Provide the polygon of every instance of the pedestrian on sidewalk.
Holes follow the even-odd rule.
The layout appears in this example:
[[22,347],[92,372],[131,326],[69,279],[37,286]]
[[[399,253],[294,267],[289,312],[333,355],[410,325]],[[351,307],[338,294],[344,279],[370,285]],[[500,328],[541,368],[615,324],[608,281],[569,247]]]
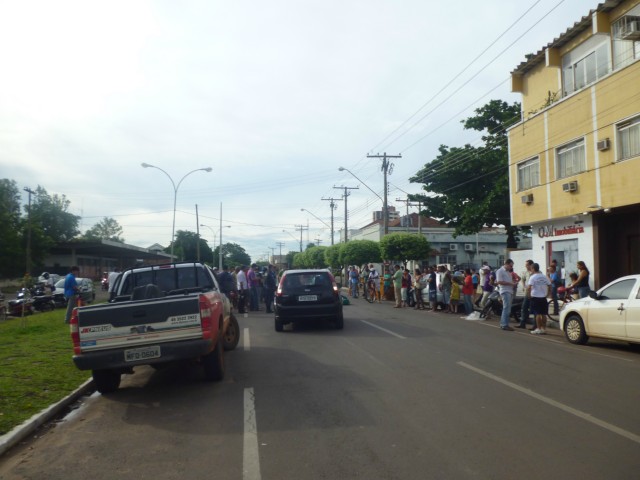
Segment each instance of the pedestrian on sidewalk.
[[[522,285],[525,293],[522,305],[520,322],[517,328],[526,328],[526,324],[528,323],[530,315],[530,298],[526,294],[528,283],[533,273],[532,267],[534,263],[533,260],[527,260],[525,263],[525,269],[521,276]],[[535,329],[535,319],[532,323],[534,324],[532,330]]]
[[465,312],[467,316],[472,314],[474,310],[473,307],[473,301],[474,289],[472,275],[471,270],[467,268],[464,272],[465,276],[463,282],[462,294],[463,294]]
[[401,294],[402,286],[402,280],[403,274],[401,270],[399,265],[396,264],[394,267],[394,273],[392,276],[392,280],[394,288],[395,303],[394,308],[400,308],[402,305],[402,298]]
[[503,308],[500,321],[500,329],[507,331],[513,331],[513,328],[509,326],[509,322],[514,291],[517,284],[512,273],[514,260],[508,259],[503,263],[505,264],[496,272],[496,282],[503,304]]
[[540,272],[538,263],[532,263],[532,274],[527,285],[527,295],[531,300],[531,309],[535,316],[536,322],[536,328],[532,329],[531,333],[541,335],[546,334],[546,319],[548,312],[548,308],[547,297],[551,289],[551,283],[548,277]]

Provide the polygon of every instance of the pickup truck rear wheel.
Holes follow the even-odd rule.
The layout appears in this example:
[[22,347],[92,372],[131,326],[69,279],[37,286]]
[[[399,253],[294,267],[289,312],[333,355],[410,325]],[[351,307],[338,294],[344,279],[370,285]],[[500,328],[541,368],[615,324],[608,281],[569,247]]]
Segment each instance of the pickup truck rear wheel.
[[119,371],[109,370],[93,370],[92,373],[93,380],[95,384],[96,388],[101,394],[110,393],[116,391],[119,387],[121,379],[121,374]]
[[225,351],[229,351],[235,349],[239,342],[240,336],[239,324],[234,314],[231,314],[229,324],[224,336],[223,342],[223,346]]
[[214,350],[202,358],[202,363],[206,379],[212,381],[221,381],[224,377],[225,371],[223,351],[223,343],[222,332],[219,332],[218,341]]

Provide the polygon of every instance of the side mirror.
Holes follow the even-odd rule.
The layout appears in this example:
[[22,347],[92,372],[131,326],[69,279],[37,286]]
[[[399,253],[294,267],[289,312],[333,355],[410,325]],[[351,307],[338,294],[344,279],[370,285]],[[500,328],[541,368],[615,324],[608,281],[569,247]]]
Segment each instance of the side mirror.
[[593,299],[598,299],[598,295],[597,292],[593,291],[589,291],[588,296]]

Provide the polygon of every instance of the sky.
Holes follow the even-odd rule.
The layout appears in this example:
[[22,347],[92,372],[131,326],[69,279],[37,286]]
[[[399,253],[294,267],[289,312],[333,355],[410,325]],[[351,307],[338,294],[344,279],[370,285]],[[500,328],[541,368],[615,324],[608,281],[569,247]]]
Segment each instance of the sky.
[[[0,177],[17,181],[25,205],[29,197],[21,189],[43,187],[50,194],[64,195],[71,201],[70,212],[79,216],[82,234],[107,216],[119,222],[126,243],[145,248],[155,243],[167,246],[171,239],[175,186],[176,230],[197,231],[212,245],[221,241],[241,244],[254,261],[298,249],[302,225],[303,245],[320,239],[320,245],[330,245],[330,198],[342,198],[341,186],[356,187],[347,200],[349,229],[362,227],[372,221],[372,212],[382,208],[383,180],[380,161],[367,154],[398,155],[389,178],[389,204],[406,213],[404,204],[395,200],[421,190],[408,179],[437,156],[439,146],[481,145],[480,132],[464,131],[460,122],[490,100],[519,101],[521,95],[510,93],[510,73],[530,53],[537,52],[598,5],[595,1],[557,0],[428,2],[423,0],[370,0],[172,1],[0,0]],[[344,203],[339,201],[334,212],[335,243],[344,224]],[[142,162],[159,168],[142,168]]]

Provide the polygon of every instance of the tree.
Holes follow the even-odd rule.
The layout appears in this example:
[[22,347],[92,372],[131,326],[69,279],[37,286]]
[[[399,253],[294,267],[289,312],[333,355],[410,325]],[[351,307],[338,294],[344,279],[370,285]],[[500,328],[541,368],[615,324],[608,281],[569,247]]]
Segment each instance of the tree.
[[380,243],[380,249],[383,258],[390,260],[401,260],[405,266],[409,260],[421,260],[426,259],[430,256],[431,247],[425,237],[421,235],[402,233],[393,233],[383,237]]
[[[37,186],[36,193],[32,199],[31,212],[31,224],[40,228],[45,238],[54,243],[70,241],[79,234],[78,225],[80,217],[69,212],[70,201],[64,195],[49,195],[43,187]],[[25,206],[25,211],[28,215],[28,206]]]
[[0,179],[0,220],[2,227],[0,230],[0,277],[12,277],[24,275],[25,253],[23,242],[23,222],[20,215],[20,203],[21,197],[16,182],[8,179]]
[[[223,264],[225,264],[232,268],[236,266],[247,265],[247,266],[251,264],[251,259],[242,246],[235,243],[226,243],[222,245],[223,259]],[[215,258],[219,258],[220,246],[217,246],[214,251],[213,254]]]
[[336,272],[342,265],[341,256],[342,248],[344,244],[337,244],[326,247],[324,251],[325,260],[325,264],[332,268]]
[[293,265],[298,268],[324,268],[327,266],[324,253],[327,247],[317,246],[312,246],[303,252],[300,252],[294,256]]
[[125,240],[121,236],[123,232],[123,229],[115,219],[108,217],[104,217],[101,221],[97,223],[90,229],[86,231],[85,236],[88,240],[107,240],[124,243]]
[[371,240],[355,240],[345,243],[342,252],[342,259],[343,265],[361,265],[365,263],[381,261],[381,253],[379,243]]
[[517,247],[517,228],[511,226],[508,173],[507,128],[520,120],[520,104],[516,102],[511,105],[499,100],[493,100],[484,106],[474,111],[478,114],[463,121],[464,128],[485,132],[482,138],[484,146],[475,148],[468,144],[463,147],[440,146],[438,156],[426,165],[409,180],[414,183],[422,183],[426,194],[410,196],[412,200],[422,202],[425,208],[421,213],[434,217],[455,228],[454,236],[477,233],[484,225],[505,225],[508,237],[506,247],[513,248]]
[[[174,255],[183,261],[195,262],[198,261],[198,243],[200,247],[200,261],[204,262],[206,258],[211,260],[213,253],[207,242],[196,233],[191,231],[177,230],[174,248]],[[170,252],[170,246],[164,250]]]

